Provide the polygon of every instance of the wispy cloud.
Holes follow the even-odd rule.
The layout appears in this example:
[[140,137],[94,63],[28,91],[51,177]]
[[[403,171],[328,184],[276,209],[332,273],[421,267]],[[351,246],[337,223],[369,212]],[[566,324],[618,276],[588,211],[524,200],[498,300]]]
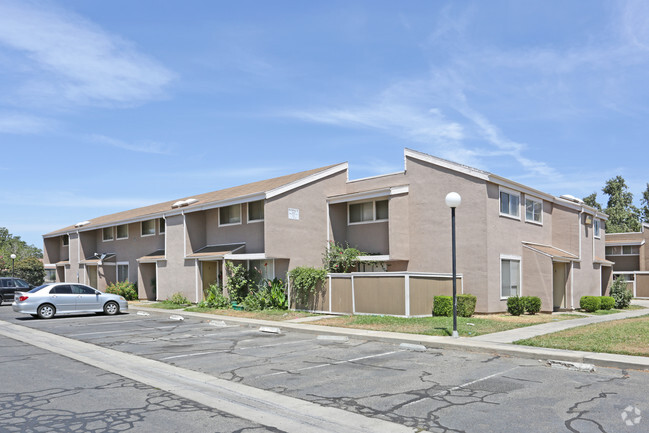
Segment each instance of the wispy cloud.
[[0,133],[11,134],[34,134],[43,132],[52,129],[56,123],[50,119],[29,115],[10,113],[4,113],[0,112]]
[[134,152],[156,154],[170,154],[170,147],[164,144],[152,141],[148,141],[132,143],[127,142],[117,139],[97,134],[89,135],[89,139],[94,143],[106,145]]
[[161,96],[163,89],[175,75],[154,60],[141,53],[130,43],[105,31],[77,14],[63,10],[45,2],[3,0],[0,4],[0,47],[22,53],[22,57],[13,55],[12,59],[23,63],[24,79],[18,91],[24,102],[50,105],[55,101],[76,105],[127,105],[140,103]]

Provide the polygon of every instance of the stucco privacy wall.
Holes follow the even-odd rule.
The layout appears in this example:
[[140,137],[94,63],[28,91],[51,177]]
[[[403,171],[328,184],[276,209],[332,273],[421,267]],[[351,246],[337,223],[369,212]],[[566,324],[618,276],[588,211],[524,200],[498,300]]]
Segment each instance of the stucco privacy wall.
[[551,257],[544,255],[529,248],[523,248],[522,261],[522,274],[524,276],[522,296],[538,296],[541,300],[542,311],[549,312],[553,311],[553,263]]
[[[344,193],[347,172],[340,172],[298,188],[289,192],[267,199],[265,207],[265,236],[266,256],[273,258],[290,258],[290,269],[299,266],[320,266],[322,262],[322,255],[326,247],[327,237],[327,196]],[[288,219],[289,208],[299,210],[299,219]]]

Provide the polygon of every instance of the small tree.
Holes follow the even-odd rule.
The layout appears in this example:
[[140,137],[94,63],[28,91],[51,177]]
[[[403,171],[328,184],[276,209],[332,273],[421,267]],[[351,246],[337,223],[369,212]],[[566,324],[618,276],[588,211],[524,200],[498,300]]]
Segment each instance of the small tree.
[[15,261],[15,276],[24,279],[30,284],[36,286],[43,284],[45,273],[43,263],[39,259],[32,257],[28,257],[23,259]]
[[631,291],[627,289],[626,281],[622,278],[618,278],[611,284],[610,294],[615,300],[615,308],[620,309],[627,308],[630,304],[633,295]]
[[249,290],[249,284],[248,271],[241,265],[235,265],[231,262],[226,262],[226,268],[228,273],[228,277],[226,283],[226,287],[230,300],[239,303],[245,299]]
[[605,212],[609,217],[606,226],[607,233],[612,233],[635,232],[640,231],[640,212],[638,208],[633,205],[633,194],[629,191],[627,186],[623,177],[618,175],[614,178],[608,180],[602,191],[609,197]]
[[323,264],[326,271],[332,273],[346,273],[353,269],[359,262],[358,257],[367,254],[357,249],[352,247],[347,244],[344,246],[333,241],[330,241],[323,255]]

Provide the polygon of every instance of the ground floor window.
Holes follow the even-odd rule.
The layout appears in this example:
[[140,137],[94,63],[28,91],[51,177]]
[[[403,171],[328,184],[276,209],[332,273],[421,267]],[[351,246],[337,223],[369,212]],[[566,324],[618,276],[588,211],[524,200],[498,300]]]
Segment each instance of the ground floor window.
[[56,269],[44,269],[45,273],[44,282],[56,282]]
[[258,283],[263,280],[267,279],[271,279],[275,278],[274,265],[274,260],[270,259],[264,260],[252,260],[248,261],[248,268],[251,274],[252,280]]
[[128,282],[129,280],[128,276],[129,274],[129,267],[128,263],[118,263],[117,266],[117,281],[120,282]]
[[512,296],[518,296],[520,293],[520,259],[501,258],[501,298],[506,298]]

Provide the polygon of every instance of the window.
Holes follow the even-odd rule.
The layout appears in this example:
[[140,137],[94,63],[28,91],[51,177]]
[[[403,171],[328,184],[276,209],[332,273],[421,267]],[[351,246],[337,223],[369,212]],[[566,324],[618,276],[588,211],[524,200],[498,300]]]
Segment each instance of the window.
[[128,225],[124,224],[125,225],[120,225],[116,227],[116,231],[117,233],[116,239],[120,240],[121,239],[127,239],[128,237]]
[[107,227],[102,229],[102,237],[103,241],[112,241],[114,238],[114,228],[112,227]]
[[66,234],[61,237],[62,245],[63,246],[68,246],[69,244],[69,235]]
[[56,270],[54,269],[45,269],[45,276],[44,281],[47,282],[55,282],[56,280]]
[[520,196],[519,194],[503,190],[500,190],[500,214],[517,218],[520,218],[519,209]]
[[50,290],[49,294],[72,294],[72,289],[70,285],[59,285],[57,286],[56,286]]
[[605,253],[607,256],[622,255],[639,255],[639,245],[625,245],[623,246],[607,246],[605,249]]
[[155,220],[149,220],[145,221],[141,221],[141,236],[143,237],[148,236],[155,235]]
[[166,223],[164,218],[159,218],[159,232],[160,234],[164,234],[166,231]]
[[600,238],[600,220],[598,219],[594,219],[593,226],[594,231],[594,235],[596,238]]
[[236,224],[241,224],[241,205],[239,204],[219,208],[219,226],[225,225]]
[[359,203],[352,203],[348,206],[349,224],[389,220],[388,219],[388,200],[377,200],[379,201],[374,201]]
[[271,279],[271,280],[275,277],[274,272],[274,260],[249,260],[248,263],[248,267],[252,280],[258,283],[263,280]]
[[257,221],[264,221],[264,200],[257,201],[248,203],[248,222]]
[[520,288],[520,259],[501,259],[501,298],[506,298],[512,296],[518,296]]
[[89,287],[82,285],[74,284],[76,285],[72,285],[72,292],[73,294],[86,295],[96,295],[97,291]]
[[117,281],[120,282],[127,282],[129,281],[128,276],[129,267],[128,263],[118,263],[117,266]]
[[543,201],[526,197],[525,203],[526,211],[526,221],[538,223],[542,224]]

